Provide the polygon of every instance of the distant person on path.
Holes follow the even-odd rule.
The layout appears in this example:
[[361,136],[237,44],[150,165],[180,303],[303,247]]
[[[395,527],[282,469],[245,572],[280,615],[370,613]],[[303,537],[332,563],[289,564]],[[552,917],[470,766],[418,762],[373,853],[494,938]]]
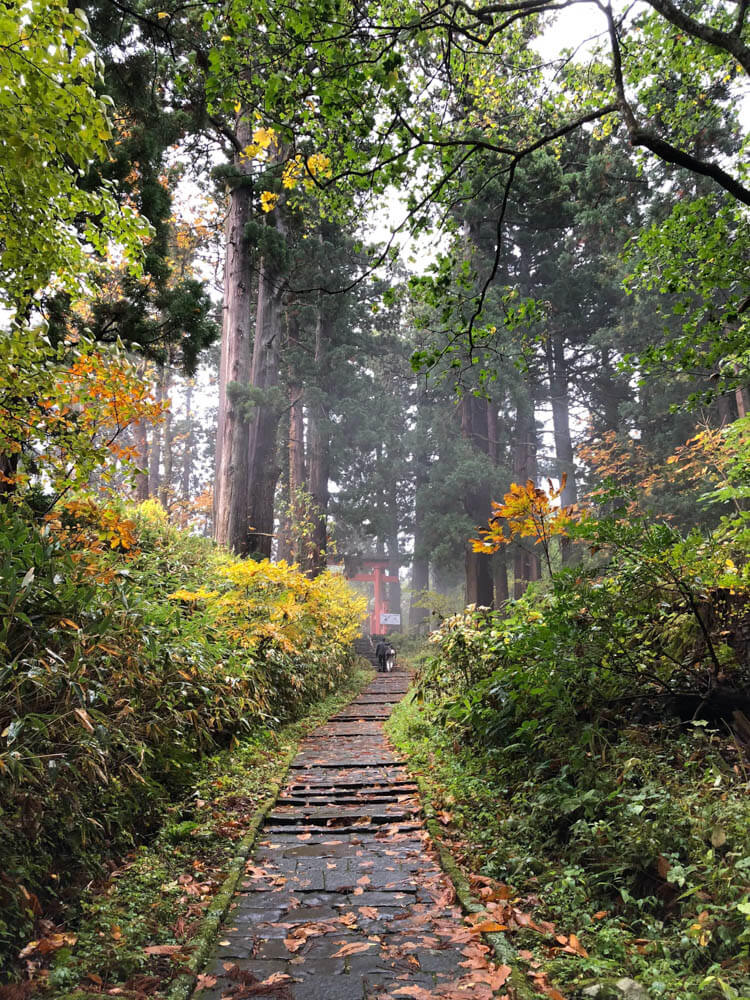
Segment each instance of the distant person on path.
[[378,672],[384,672],[386,668],[386,661],[388,653],[389,645],[384,638],[381,638],[378,643],[375,651],[378,661]]
[[391,672],[395,666],[396,658],[396,651],[392,643],[387,643],[388,650],[386,656],[386,671]]

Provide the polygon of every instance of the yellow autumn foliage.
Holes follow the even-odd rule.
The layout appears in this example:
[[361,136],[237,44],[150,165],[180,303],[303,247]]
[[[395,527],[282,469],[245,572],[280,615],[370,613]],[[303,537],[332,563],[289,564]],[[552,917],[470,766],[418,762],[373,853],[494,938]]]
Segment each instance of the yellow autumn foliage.
[[212,581],[217,589],[198,588],[192,591],[182,588],[171,594],[170,598],[191,604],[202,603],[218,629],[224,632],[233,646],[253,654],[263,654],[273,649],[294,658],[303,658],[328,653],[331,657],[350,646],[359,634],[366,607],[365,600],[355,593],[341,577],[325,572],[313,580],[304,575],[295,563],[243,560],[224,554],[217,562]]

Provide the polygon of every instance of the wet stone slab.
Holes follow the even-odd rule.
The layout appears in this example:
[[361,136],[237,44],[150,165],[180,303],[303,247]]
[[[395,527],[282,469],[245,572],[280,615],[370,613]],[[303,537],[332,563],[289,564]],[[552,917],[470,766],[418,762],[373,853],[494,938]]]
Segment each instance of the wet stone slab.
[[498,978],[487,958],[488,949],[463,921],[450,884],[435,860],[420,818],[415,785],[384,735],[381,721],[409,687],[407,674],[379,674],[364,694],[305,741],[290,770],[289,781],[267,821],[201,982],[200,1000],[233,1000],[262,995],[281,1000],[430,1000],[490,1000]]

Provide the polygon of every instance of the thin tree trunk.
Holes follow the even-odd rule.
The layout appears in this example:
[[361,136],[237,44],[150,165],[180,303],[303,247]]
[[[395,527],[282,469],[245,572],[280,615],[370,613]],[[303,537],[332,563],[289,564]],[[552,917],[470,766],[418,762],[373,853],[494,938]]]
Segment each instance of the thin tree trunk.
[[291,385],[289,389],[290,404],[289,415],[289,433],[288,446],[289,468],[289,484],[291,504],[294,513],[297,526],[299,526],[303,511],[301,505],[301,494],[306,490],[306,472],[302,389],[296,385]]
[[[156,498],[159,494],[160,484],[161,454],[161,447],[162,425],[158,422],[153,428],[151,439],[149,463],[149,495]],[[163,385],[163,369],[157,369],[157,382],[154,395],[157,403],[162,403],[164,398]]]
[[[494,605],[494,589],[490,555],[475,552],[467,541],[465,552],[466,603],[490,607]],[[482,453],[488,455],[488,434],[487,400],[467,394],[461,401],[462,434]],[[485,526],[490,514],[490,492],[488,480],[476,482],[468,491],[464,500],[466,512],[474,520],[475,531]]]
[[186,503],[190,499],[193,457],[195,442],[192,403],[193,382],[191,378],[187,383],[186,390],[186,432],[183,456],[182,481],[181,490],[183,499]]
[[417,442],[414,457],[414,478],[415,496],[414,519],[414,551],[411,574],[411,597],[409,615],[409,631],[419,631],[429,616],[429,610],[415,603],[415,595],[429,589],[429,560],[425,546],[425,528],[424,521],[427,507],[425,493],[429,479],[429,458],[426,441],[424,403],[418,398],[417,403],[416,430]]
[[289,450],[290,428],[290,418],[288,410],[283,416],[280,422],[280,445],[281,455],[286,454],[287,460],[281,471],[278,489],[281,506],[277,535],[277,542],[275,556],[276,560],[291,563],[295,561],[295,548],[293,534],[293,522],[292,499],[290,488]]
[[723,394],[718,396],[716,400],[719,414],[719,420],[720,426],[725,426],[733,422],[734,418],[731,396],[728,394]]
[[737,389],[735,394],[738,416],[740,419],[746,417],[750,409],[750,391],[745,386]]
[[171,492],[173,468],[173,414],[169,395],[171,388],[171,350],[163,371],[162,384],[163,398],[170,402],[169,406],[165,413],[163,429],[163,474],[161,482],[159,495],[162,506],[168,510],[171,502]]
[[307,488],[305,462],[304,421],[302,399],[302,390],[296,385],[290,384],[288,391],[290,403],[284,422],[282,440],[287,459],[283,473],[284,514],[280,521],[277,551],[277,559],[292,562],[304,559],[301,531],[302,527],[302,520],[305,515],[303,495]]
[[313,578],[324,570],[327,562],[328,534],[329,481],[331,470],[331,436],[330,417],[327,404],[327,392],[330,376],[330,363],[329,350],[330,336],[326,328],[326,317],[324,313],[324,301],[321,295],[318,301],[315,335],[314,369],[316,373],[317,387],[313,387],[308,395],[308,470],[313,522],[310,553],[308,561],[308,573]]
[[[569,389],[567,363],[565,356],[565,338],[560,330],[551,332],[547,350],[548,372],[553,421],[556,461],[560,482],[564,482],[560,499],[561,505],[567,507],[577,503],[577,488],[574,455],[570,426]],[[574,555],[570,537],[560,536],[560,552],[563,565],[570,564]]]
[[147,429],[144,421],[137,421],[133,426],[134,441],[137,454],[136,461],[138,471],[135,477],[135,498],[138,503],[144,502],[149,496],[149,480],[148,467],[149,461]]
[[[513,471],[515,481],[522,484],[528,480],[537,481],[537,441],[533,400],[524,395],[518,402],[516,416]],[[517,600],[523,595],[528,583],[540,579],[540,568],[539,561],[535,554],[517,542],[514,553],[514,596]]]
[[496,607],[508,601],[510,597],[508,582],[508,574],[507,555],[505,547],[501,547],[499,551],[493,556],[493,571]]
[[[226,246],[219,383],[218,420],[216,442],[216,469],[214,491],[214,536],[216,541],[239,553],[247,552],[248,472],[248,424],[245,403],[236,390],[248,387],[250,372],[250,333],[253,299],[252,265],[253,251],[245,233],[252,218],[251,190],[248,180],[244,183],[235,181],[229,192],[229,203],[225,230]],[[238,137],[242,143],[250,138],[250,128],[242,121],[238,128]],[[237,170],[247,172],[247,161],[237,156],[234,165]]]
[[309,487],[313,508],[313,526],[311,536],[311,548],[309,560],[309,575],[314,578],[325,568],[328,543],[327,532],[327,515],[329,499],[330,455],[330,434],[327,415],[320,404],[309,412]]
[[388,605],[390,613],[401,615],[402,611],[401,600],[401,587],[399,575],[400,567],[400,558],[398,536],[399,523],[397,499],[394,491],[390,498],[389,509],[389,530],[388,541],[389,575],[394,576],[395,580],[388,583]]
[[490,399],[487,402],[487,453],[493,465],[497,465],[499,460],[498,449],[498,411],[496,403]]

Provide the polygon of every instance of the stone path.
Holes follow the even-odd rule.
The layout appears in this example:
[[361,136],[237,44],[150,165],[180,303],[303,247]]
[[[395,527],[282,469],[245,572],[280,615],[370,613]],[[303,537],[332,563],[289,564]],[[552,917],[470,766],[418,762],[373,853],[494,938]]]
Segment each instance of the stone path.
[[268,996],[283,1000],[431,1000],[435,998],[489,1000],[508,974],[487,962],[488,949],[462,920],[451,885],[427,846],[428,837],[420,821],[416,786],[410,781],[404,764],[386,740],[381,724],[406,691],[410,680],[406,673],[380,674],[361,695],[304,742],[291,768],[289,780],[263,830],[254,859],[247,864],[245,880],[223,930],[216,953],[200,982],[199,1000]]

